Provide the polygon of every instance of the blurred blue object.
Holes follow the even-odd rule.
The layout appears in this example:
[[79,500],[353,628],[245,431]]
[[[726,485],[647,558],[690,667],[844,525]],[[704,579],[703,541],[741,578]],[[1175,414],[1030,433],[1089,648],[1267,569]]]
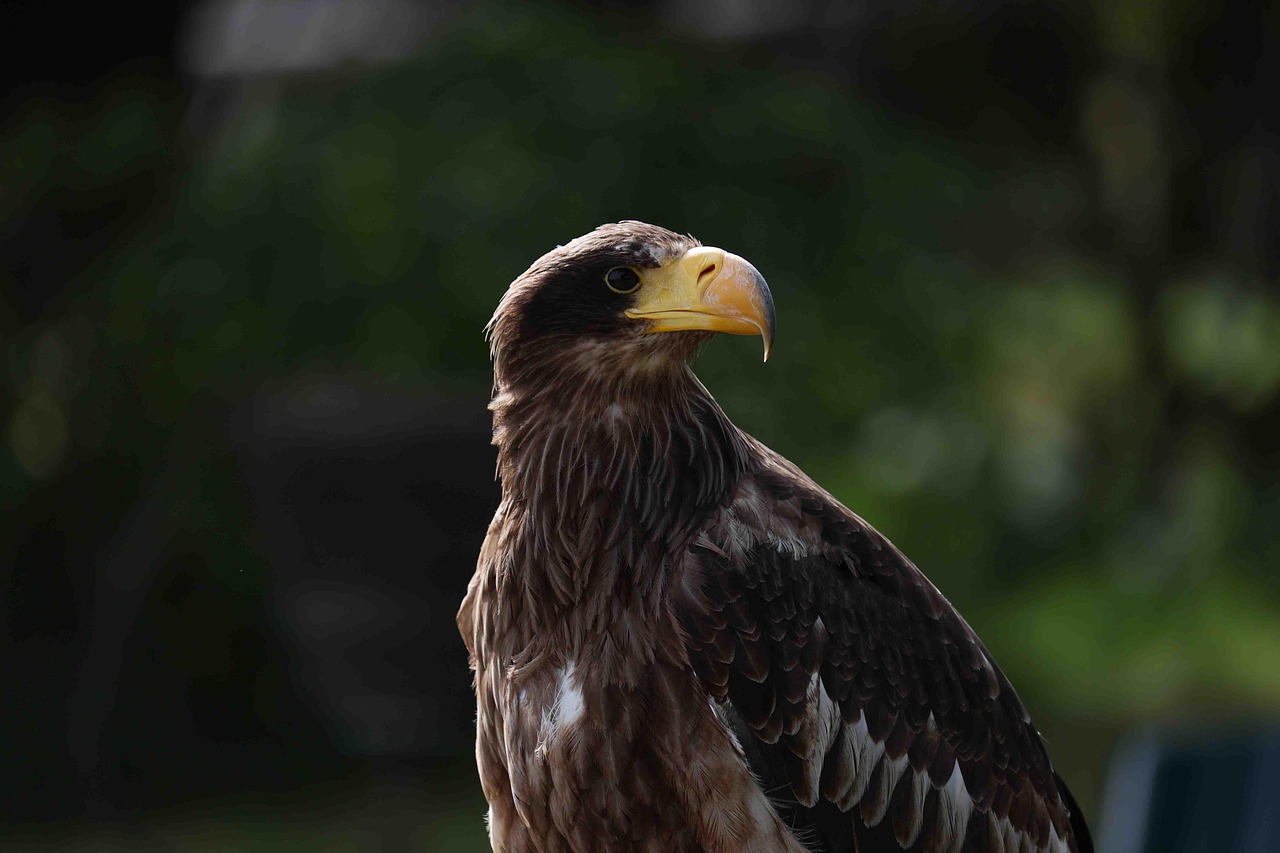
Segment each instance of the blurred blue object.
[[1099,850],[1110,853],[1264,853],[1280,850],[1280,729],[1270,728],[1248,732],[1221,733],[1144,731],[1133,737],[1116,752],[1104,796]]

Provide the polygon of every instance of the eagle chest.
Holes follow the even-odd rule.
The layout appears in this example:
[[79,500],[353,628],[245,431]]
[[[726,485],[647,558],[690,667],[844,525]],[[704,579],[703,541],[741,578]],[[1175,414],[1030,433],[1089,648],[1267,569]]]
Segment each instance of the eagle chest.
[[514,851],[671,851],[798,850],[759,790],[729,732],[703,694],[684,681],[693,675],[656,662],[649,676],[630,686],[591,679],[588,668],[573,661],[518,680],[495,669],[480,677],[491,686],[480,705],[478,753],[486,792],[493,806],[490,829],[495,849]]
[[[781,825],[745,763],[740,749],[686,661],[650,653],[645,666],[618,671],[611,659],[634,661],[633,650],[608,650],[602,640],[567,655],[568,637],[553,629],[514,656],[502,653],[503,644],[482,630],[473,635],[478,703],[477,759],[490,810],[490,834],[495,851],[672,851],[801,850]],[[468,612],[476,627],[496,627],[502,600],[494,597]]]

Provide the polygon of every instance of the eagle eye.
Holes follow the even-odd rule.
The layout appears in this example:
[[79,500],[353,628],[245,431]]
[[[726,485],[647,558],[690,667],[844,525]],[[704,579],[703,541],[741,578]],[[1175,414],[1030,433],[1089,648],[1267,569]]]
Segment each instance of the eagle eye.
[[610,290],[619,294],[629,294],[638,289],[640,282],[638,274],[632,269],[628,267],[616,267],[609,270],[605,275],[605,281]]

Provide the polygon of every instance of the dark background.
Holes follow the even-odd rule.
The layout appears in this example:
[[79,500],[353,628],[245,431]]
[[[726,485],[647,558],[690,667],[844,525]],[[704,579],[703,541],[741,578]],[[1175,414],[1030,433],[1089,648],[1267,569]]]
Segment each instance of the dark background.
[[19,849],[482,849],[483,807],[469,754],[473,703],[453,618],[497,497],[485,407],[491,377],[481,329],[507,283],[543,252],[607,220],[645,218],[747,256],[769,279],[780,313],[775,357],[761,367],[756,342],[718,340],[698,371],[735,421],[792,459],[899,544],[969,618],[1018,687],[1095,825],[1131,806],[1108,782],[1108,761],[1151,732],[1176,731],[1192,741],[1267,728],[1280,709],[1280,203],[1280,9],[1243,2],[973,2],[450,3],[233,0],[140,11],[14,3],[2,7],[6,88],[0,106],[0,650],[0,847]]

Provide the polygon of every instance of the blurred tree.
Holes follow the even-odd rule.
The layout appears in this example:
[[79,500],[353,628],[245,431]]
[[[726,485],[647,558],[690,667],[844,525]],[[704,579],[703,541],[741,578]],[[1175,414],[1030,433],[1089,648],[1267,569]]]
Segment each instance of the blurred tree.
[[[1280,243],[1276,243],[1278,109],[1264,82],[1277,69],[1276,11],[1246,3],[988,4],[974,8],[875,2],[846,17],[833,2],[726,34],[659,4],[490,3],[464,9],[440,4],[412,58],[382,65],[351,57],[305,71],[208,78],[185,88],[172,73],[124,69],[89,88],[23,87],[0,131],[0,328],[6,362],[0,478],[0,597],[7,610],[5,654],[30,690],[0,711],[5,739],[25,742],[16,765],[48,777],[48,801],[74,802],[82,782],[55,709],[84,699],[72,691],[104,624],[132,639],[111,653],[121,669],[117,695],[98,701],[114,733],[78,747],[110,763],[188,706],[173,743],[249,742],[236,784],[281,754],[251,744],[271,742],[298,753],[322,741],[317,728],[293,728],[308,699],[272,686],[291,678],[274,536],[236,418],[309,389],[358,389],[374,433],[353,433],[323,406],[296,408],[339,453],[382,447],[372,421],[423,429],[429,415],[390,415],[400,397],[478,411],[490,377],[481,329],[507,282],[547,249],[610,219],[646,218],[746,255],[767,275],[779,302],[779,342],[768,368],[744,369],[740,347],[721,341],[700,362],[700,373],[736,421],[805,467],[910,553],[985,636],[1047,731],[1082,747],[1062,750],[1086,795],[1099,779],[1104,737],[1135,718],[1280,710],[1280,583],[1276,579],[1280,454]],[[438,565],[351,561],[350,570],[445,598],[465,580],[459,537]],[[170,765],[120,803],[202,789],[197,771]],[[436,654],[454,602],[433,599],[436,616],[416,653]],[[296,774],[338,773],[347,764],[310,753]],[[146,692],[169,678],[191,687],[149,706]],[[40,794],[12,794],[13,817],[36,815]],[[273,425],[248,430],[287,463]],[[193,710],[228,701],[224,720]],[[465,731],[436,739],[465,752]],[[376,482],[405,484],[388,464]]]

